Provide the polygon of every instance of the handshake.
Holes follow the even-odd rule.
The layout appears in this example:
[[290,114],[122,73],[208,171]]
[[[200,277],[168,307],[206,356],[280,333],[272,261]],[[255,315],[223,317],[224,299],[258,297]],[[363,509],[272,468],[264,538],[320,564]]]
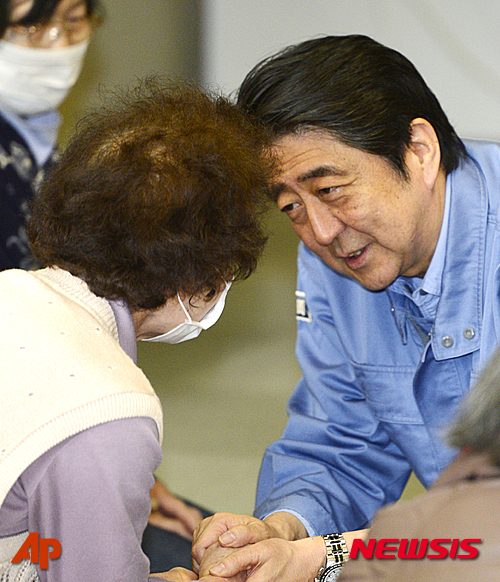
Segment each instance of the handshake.
[[203,582],[290,582],[313,581],[325,562],[325,546],[321,537],[308,537],[304,527],[299,520],[292,515],[285,512],[278,512],[263,520],[256,519],[250,516],[225,513],[219,513],[202,521],[195,531],[193,538],[193,572],[182,568],[176,568],[161,574],[156,574],[151,578],[160,580],[165,579],[171,582],[189,582],[196,580]]

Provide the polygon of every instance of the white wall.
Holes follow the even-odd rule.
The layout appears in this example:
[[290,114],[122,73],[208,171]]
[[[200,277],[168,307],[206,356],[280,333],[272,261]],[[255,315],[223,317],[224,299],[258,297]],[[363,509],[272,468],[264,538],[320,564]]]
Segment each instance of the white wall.
[[500,138],[500,2],[492,0],[229,0],[203,0],[203,78],[206,83],[217,83],[229,92],[236,89],[247,72],[262,58],[283,47],[317,35],[363,33],[399,51],[413,62],[437,96],[455,128],[462,137]]

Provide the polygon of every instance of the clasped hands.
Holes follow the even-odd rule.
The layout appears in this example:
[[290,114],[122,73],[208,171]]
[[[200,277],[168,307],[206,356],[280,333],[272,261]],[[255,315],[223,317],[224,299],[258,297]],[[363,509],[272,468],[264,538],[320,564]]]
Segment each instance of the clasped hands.
[[190,582],[195,579],[204,582],[299,582],[313,581],[325,559],[325,546],[321,537],[309,538],[301,522],[291,514],[280,512],[261,520],[249,516],[224,513],[217,514],[204,520],[194,532],[193,557],[194,573],[178,567],[161,576],[172,582]]

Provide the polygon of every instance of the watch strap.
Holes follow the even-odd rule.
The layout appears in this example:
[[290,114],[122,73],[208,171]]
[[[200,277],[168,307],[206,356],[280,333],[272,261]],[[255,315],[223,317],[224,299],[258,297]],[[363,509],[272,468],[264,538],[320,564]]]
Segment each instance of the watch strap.
[[314,582],[322,582],[323,578],[323,574],[325,574],[329,571],[336,570],[340,571],[343,566],[349,559],[349,552],[343,534],[330,534],[322,536],[325,543],[326,551],[326,559],[325,566],[321,568]]

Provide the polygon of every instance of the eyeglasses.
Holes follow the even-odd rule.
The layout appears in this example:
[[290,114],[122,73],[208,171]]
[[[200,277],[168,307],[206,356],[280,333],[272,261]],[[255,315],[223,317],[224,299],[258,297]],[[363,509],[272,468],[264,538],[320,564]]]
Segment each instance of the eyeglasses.
[[89,38],[94,30],[101,22],[101,18],[96,15],[90,16],[84,15],[63,20],[53,19],[43,23],[39,23],[28,25],[12,25],[8,27],[4,36],[4,40],[17,44],[34,48],[50,48],[60,39],[63,34],[66,36],[67,40],[70,45],[76,44]]

